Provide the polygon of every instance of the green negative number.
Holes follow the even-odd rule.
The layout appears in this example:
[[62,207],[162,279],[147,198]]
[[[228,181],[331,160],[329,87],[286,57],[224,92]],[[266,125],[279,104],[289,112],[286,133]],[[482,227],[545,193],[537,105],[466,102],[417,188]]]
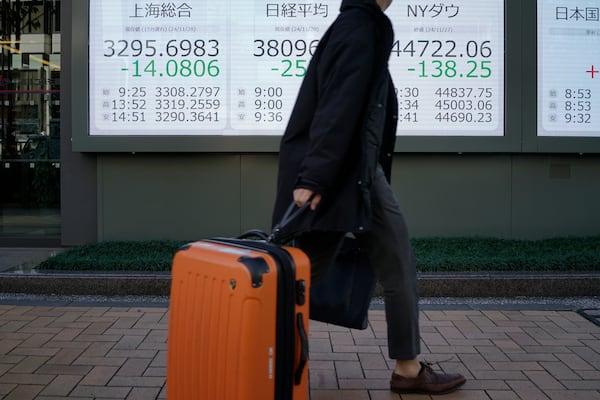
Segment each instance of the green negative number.
[[306,66],[307,60],[301,59],[294,60],[288,59],[284,59],[281,61],[284,66],[283,71],[281,74],[282,77],[291,77],[295,76],[298,77],[302,77],[306,75],[307,70]]
[[488,78],[492,75],[491,62],[486,60],[484,61],[468,60],[466,63],[465,73],[459,72],[458,63],[453,60],[448,60],[444,61],[438,60],[433,60],[429,63],[425,61],[419,62],[419,77],[424,78],[430,77],[433,78]]
[[166,74],[170,77],[178,77],[176,76],[187,77],[193,76],[196,77],[203,77],[207,76],[214,77],[218,76],[220,72],[220,68],[217,64],[218,60],[212,60],[208,62],[201,59],[195,60],[193,63],[191,60],[185,59],[177,61],[177,60],[172,59],[166,62]]
[[466,62],[469,66],[469,70],[466,76],[468,78],[487,78],[491,76],[492,72],[490,66],[491,61],[482,61],[479,63],[473,60],[470,60]]
[[[218,60],[206,61],[202,59],[193,60],[185,59],[179,60],[171,59],[166,62],[164,74],[169,77],[203,77],[207,76],[212,77],[217,77],[220,73],[220,69],[218,65]],[[149,75],[153,77],[157,76],[163,76],[162,72],[158,71],[155,60],[149,60],[145,65],[140,65],[140,60],[133,61],[134,69],[133,77],[141,77],[144,75]]]

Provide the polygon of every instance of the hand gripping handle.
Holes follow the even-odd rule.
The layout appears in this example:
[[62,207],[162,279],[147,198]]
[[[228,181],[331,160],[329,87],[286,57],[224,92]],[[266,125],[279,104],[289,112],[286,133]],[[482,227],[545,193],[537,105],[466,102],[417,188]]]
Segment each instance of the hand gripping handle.
[[267,242],[275,242],[277,237],[277,236],[286,225],[300,215],[305,209],[309,207],[311,202],[315,195],[313,194],[301,207],[297,207],[293,201],[287,209],[279,223],[275,225],[271,234],[267,237]]
[[241,239],[249,239],[254,238],[265,241],[268,243],[275,243],[278,235],[285,226],[299,215],[309,206],[312,199],[314,196],[313,194],[306,203],[301,207],[297,207],[293,201],[284,214],[280,222],[275,225],[271,234],[268,234],[262,230],[256,229],[249,230],[243,233],[236,238]]

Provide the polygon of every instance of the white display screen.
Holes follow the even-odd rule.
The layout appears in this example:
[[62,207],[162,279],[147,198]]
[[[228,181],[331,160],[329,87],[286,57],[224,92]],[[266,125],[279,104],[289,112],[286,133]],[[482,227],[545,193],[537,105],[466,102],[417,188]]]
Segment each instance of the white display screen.
[[[338,14],[341,1],[292,2],[277,0],[181,1],[155,3],[132,0],[90,0],[89,63],[89,134],[115,136],[142,135],[200,135],[275,136],[283,134],[303,76],[320,39]],[[502,136],[504,132],[504,1],[456,0],[449,4],[423,1],[394,2],[386,12],[394,24],[395,40],[389,64],[399,100],[398,136]]]
[[600,137],[600,5],[598,0],[545,0],[538,3],[538,136],[579,137]]
[[390,59],[390,70],[398,91],[399,103],[398,135],[464,136],[504,136],[504,1],[459,0],[451,2],[397,1],[390,6],[388,13],[394,24],[396,41]]

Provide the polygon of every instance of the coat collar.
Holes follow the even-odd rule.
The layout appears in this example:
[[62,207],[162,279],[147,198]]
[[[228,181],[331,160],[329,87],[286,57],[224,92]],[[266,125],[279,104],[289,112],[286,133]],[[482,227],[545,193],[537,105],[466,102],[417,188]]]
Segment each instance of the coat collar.
[[342,0],[340,11],[343,12],[355,8],[363,9],[367,11],[379,21],[378,25],[381,30],[381,40],[389,56],[389,52],[391,49],[394,36],[392,25],[389,19],[375,0]]
[[339,11],[344,11],[347,9],[356,7],[369,9],[373,11],[377,11],[382,12],[380,7],[375,0],[343,0]]

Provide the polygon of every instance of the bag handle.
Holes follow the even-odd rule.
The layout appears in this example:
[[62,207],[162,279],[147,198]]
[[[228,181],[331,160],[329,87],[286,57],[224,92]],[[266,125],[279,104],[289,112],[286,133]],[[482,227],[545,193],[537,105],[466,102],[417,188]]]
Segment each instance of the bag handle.
[[286,225],[300,215],[310,204],[315,195],[314,192],[305,203],[301,207],[297,207],[294,201],[290,204],[279,223],[275,225],[271,234],[266,238],[268,243],[275,242],[277,236]]

